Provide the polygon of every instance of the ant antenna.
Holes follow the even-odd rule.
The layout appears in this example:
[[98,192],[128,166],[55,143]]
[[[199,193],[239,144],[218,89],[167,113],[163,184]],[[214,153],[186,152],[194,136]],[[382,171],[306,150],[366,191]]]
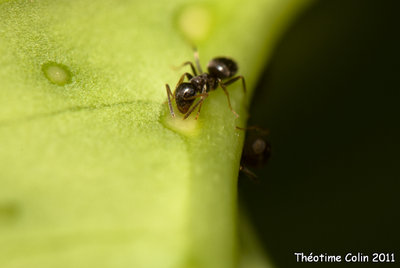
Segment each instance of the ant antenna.
[[197,69],[201,75],[203,73],[200,63],[199,58],[199,54],[196,46],[193,45],[192,47],[194,52],[194,56]]

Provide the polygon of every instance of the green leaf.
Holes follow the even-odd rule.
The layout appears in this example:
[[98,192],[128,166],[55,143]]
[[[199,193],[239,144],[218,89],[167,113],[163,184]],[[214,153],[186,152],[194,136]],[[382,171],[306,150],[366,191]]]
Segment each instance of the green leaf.
[[[5,268],[18,267],[156,267],[233,267],[238,263],[236,227],[236,186],[243,135],[235,126],[244,126],[247,116],[245,109],[257,78],[277,39],[289,21],[308,1],[291,0],[198,2],[194,1],[51,1],[0,1],[0,148],[0,266]],[[171,67],[193,59],[191,44],[198,45],[202,65],[215,56],[223,55],[234,58],[239,63],[239,73],[245,76],[249,91],[245,96],[238,82],[229,87],[232,106],[240,115],[239,120],[230,112],[224,93],[220,90],[213,91],[204,103],[199,119],[172,119],[167,108],[165,84],[174,86],[185,69],[177,70]]]

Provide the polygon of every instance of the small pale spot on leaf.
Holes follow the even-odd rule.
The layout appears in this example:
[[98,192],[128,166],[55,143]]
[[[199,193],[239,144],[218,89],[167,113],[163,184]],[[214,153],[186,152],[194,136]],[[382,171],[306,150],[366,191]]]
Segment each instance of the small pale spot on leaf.
[[212,15],[209,9],[203,6],[195,5],[197,6],[187,6],[182,9],[178,14],[177,19],[177,24],[179,29],[188,40],[195,43],[196,42],[204,40],[208,37],[211,30],[212,23],[213,19],[212,20]]
[[68,67],[62,64],[54,62],[47,62],[42,65],[42,70],[46,78],[52,83],[61,86],[68,84],[72,82],[72,77],[71,73],[68,68]]

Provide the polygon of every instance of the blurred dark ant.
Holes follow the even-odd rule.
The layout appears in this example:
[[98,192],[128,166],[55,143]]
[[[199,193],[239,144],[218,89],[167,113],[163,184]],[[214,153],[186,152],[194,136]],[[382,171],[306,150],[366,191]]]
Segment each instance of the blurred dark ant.
[[[172,107],[172,101],[175,100],[178,110],[184,115],[184,119],[188,118],[191,113],[198,107],[198,111],[195,119],[197,119],[200,113],[201,107],[204,101],[208,96],[210,91],[217,89],[219,85],[223,90],[227,97],[229,107],[236,117],[240,117],[233,109],[230,102],[229,94],[226,87],[240,79],[242,80],[243,91],[246,92],[246,87],[244,77],[241,75],[234,77],[238,69],[236,62],[232,59],[224,57],[216,57],[209,62],[207,68],[208,72],[203,72],[199,62],[198,52],[195,49],[194,55],[197,71],[192,62],[188,61],[183,63],[181,67],[188,65],[190,65],[193,75],[186,72],[181,76],[175,88],[174,93],[172,93],[168,84],[166,84],[166,88],[170,113],[172,117],[176,117]],[[193,106],[192,105],[196,98],[200,98]],[[190,82],[183,82],[185,76]],[[229,77],[230,79],[226,81],[222,81],[228,79]]]
[[246,133],[246,137],[242,154],[240,165],[240,170],[250,178],[255,179],[257,178],[256,174],[251,171],[248,167],[258,168],[267,163],[271,156],[271,145],[267,138],[269,131],[253,126],[252,127],[244,128],[236,127],[237,129],[242,130],[248,130]]

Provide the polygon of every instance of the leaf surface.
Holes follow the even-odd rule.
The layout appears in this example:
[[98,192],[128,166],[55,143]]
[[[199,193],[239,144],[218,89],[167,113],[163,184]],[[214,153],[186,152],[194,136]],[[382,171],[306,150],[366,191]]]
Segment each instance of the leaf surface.
[[[33,1],[0,1],[0,133],[0,266],[5,268],[18,267],[98,267],[217,267],[234,267],[237,263],[236,186],[243,135],[235,126],[244,126],[247,116],[245,108],[257,78],[277,39],[288,22],[308,1],[261,0],[204,2],[192,1],[114,1],[108,0],[88,1]],[[219,55],[233,57],[239,63],[239,73],[246,77],[249,92],[244,96],[239,82],[229,87],[232,106],[240,115],[238,120],[229,110],[225,95],[220,89],[212,92],[204,104],[199,119],[172,120],[167,109],[165,83],[174,88],[179,77],[186,69],[177,70],[172,67],[194,58],[190,43],[198,45],[203,69],[211,58]]]

